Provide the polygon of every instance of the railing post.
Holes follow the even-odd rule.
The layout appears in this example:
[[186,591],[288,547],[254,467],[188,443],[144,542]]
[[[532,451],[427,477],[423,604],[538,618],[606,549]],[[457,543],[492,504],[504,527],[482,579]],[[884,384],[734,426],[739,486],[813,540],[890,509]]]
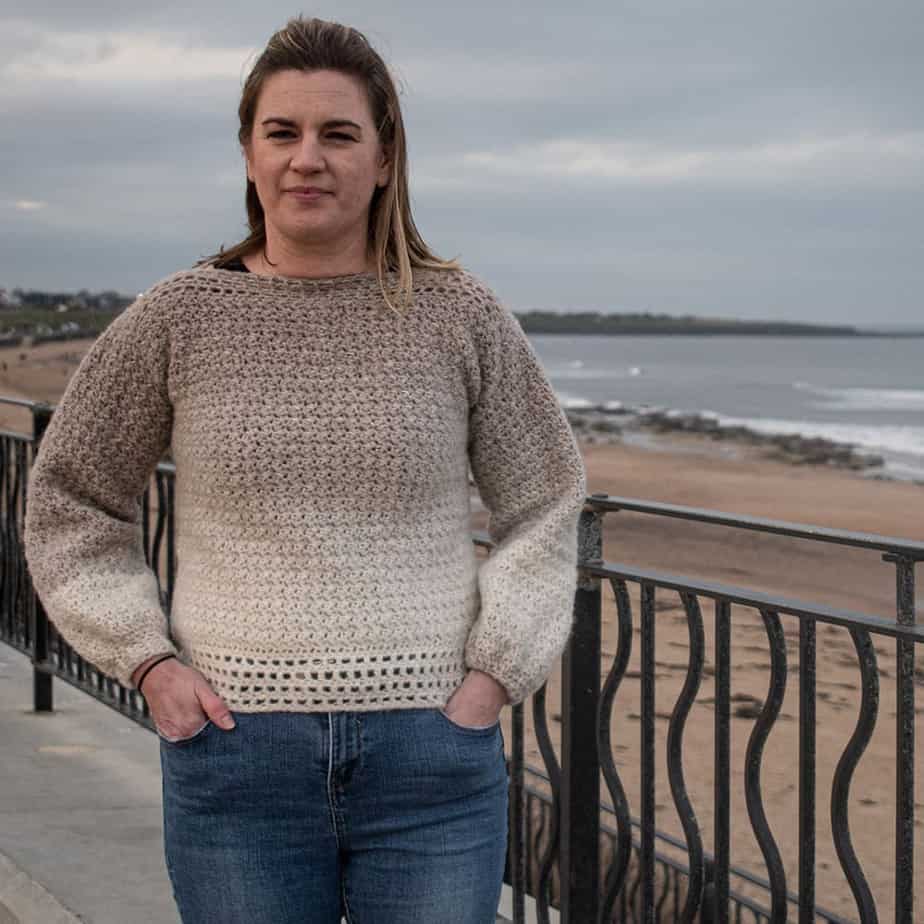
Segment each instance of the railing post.
[[704,865],[704,878],[703,899],[700,912],[699,924],[716,924],[717,920],[716,907],[717,902],[716,877],[715,861],[707,858]]
[[[30,580],[31,602],[29,610],[32,661],[33,667],[33,703],[35,712],[53,712],[53,667],[49,659],[48,638],[48,619],[44,606],[32,588]],[[41,439],[52,417],[52,406],[42,403],[32,404],[32,416],[33,458],[29,465],[34,463]],[[28,504],[28,490],[24,491],[26,507]]]
[[[562,711],[561,750],[562,754],[560,839],[561,915],[562,924],[591,924],[597,920],[600,898],[600,821],[600,770],[598,726],[599,718],[601,654],[601,581],[580,571],[574,606],[574,625],[569,643],[563,655],[561,699]],[[602,563],[602,513],[587,508],[581,513],[578,530],[579,564]]]
[[[915,643],[909,639],[899,639],[896,644],[897,671],[896,750],[896,817],[895,840],[895,920],[901,924],[911,924],[914,916],[914,826],[915,822],[914,779],[915,737]],[[915,559],[899,554],[885,554],[882,559],[896,565],[896,604],[897,622],[902,626],[915,626]]]

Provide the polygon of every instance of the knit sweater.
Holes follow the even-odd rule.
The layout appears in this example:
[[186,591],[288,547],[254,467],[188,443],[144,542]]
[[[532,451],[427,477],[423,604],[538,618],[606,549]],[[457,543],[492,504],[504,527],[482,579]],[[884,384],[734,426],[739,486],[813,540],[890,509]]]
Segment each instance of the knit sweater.
[[[29,476],[24,536],[25,554],[34,587],[57,629],[79,654],[131,689],[134,668],[155,654],[171,652],[202,673],[231,709],[245,712],[351,710],[443,706],[472,667],[494,676],[517,704],[542,685],[569,637],[577,572],[577,522],[586,494],[586,472],[570,426],[522,326],[486,285],[468,270],[414,270],[414,304],[403,316],[387,306],[374,273],[315,278],[271,276],[220,269],[211,262],[174,273],[153,285],[111,322],[81,360],[53,414]],[[161,605],[158,581],[143,555],[140,496],[168,446],[175,464],[176,575],[169,615]],[[489,515],[490,556],[477,558],[471,536],[469,467]]]

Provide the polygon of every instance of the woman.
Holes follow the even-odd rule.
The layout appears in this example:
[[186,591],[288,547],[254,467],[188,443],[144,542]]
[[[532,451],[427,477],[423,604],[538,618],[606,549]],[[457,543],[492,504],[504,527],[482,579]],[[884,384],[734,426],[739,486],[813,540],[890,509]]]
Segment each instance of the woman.
[[[542,684],[568,638],[576,577],[577,523],[586,489],[583,463],[566,418],[517,319],[474,274],[432,255],[416,230],[409,207],[405,140],[397,93],[384,63],[359,31],[334,23],[296,17],[271,38],[243,88],[239,111],[250,234],[243,242],[157,282],[111,323],[81,362],[56,409],[30,476],[24,547],[35,587],[59,630],[80,654],[145,697],[160,737],[166,863],[185,924],[321,922],[486,924],[495,919],[505,860],[508,781],[499,713],[504,704],[521,702]],[[168,446],[176,463],[177,572],[168,623],[141,545],[138,498]],[[479,565],[470,536],[468,466],[491,515],[492,554]]]

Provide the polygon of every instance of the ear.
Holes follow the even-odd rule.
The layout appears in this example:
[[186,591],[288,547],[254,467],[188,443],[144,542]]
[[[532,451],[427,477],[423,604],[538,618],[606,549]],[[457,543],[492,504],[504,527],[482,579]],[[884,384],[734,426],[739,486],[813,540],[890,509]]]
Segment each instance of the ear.
[[242,152],[245,162],[245,167],[247,179],[250,182],[254,182],[252,174],[252,170],[248,148],[246,146],[242,146]]
[[376,182],[376,186],[383,187],[388,185],[391,175],[392,166],[390,152],[384,148],[381,148],[378,163],[378,170]]

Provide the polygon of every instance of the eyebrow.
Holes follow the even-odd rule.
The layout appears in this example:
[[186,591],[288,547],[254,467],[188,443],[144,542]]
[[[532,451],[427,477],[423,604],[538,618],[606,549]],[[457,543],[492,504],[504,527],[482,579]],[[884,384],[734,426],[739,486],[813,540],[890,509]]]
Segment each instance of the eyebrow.
[[[326,129],[346,126],[356,128],[361,134],[362,128],[359,124],[347,119],[332,119],[323,123],[322,129]],[[289,127],[296,127],[296,123],[293,120],[281,117],[268,117],[261,122],[261,125],[266,125],[271,123],[275,123]]]

